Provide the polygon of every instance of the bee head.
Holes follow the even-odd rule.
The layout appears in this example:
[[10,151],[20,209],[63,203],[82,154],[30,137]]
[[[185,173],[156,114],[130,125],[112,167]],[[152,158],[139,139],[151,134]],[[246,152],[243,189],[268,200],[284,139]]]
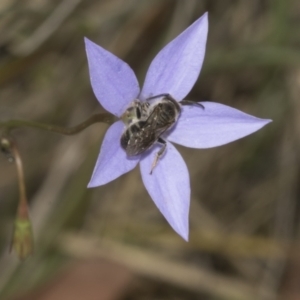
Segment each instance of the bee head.
[[140,120],[141,116],[141,107],[138,100],[134,100],[131,104],[125,111],[121,117],[122,120],[126,126],[128,126]]

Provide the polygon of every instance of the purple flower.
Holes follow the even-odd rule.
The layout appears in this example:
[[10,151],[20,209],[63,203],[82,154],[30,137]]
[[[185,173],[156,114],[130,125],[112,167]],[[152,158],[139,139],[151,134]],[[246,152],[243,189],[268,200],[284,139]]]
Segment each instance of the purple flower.
[[[174,128],[164,133],[163,137],[168,140],[166,152],[160,159],[152,174],[149,173],[159,147],[155,145],[140,155],[128,157],[120,144],[120,138],[125,129],[124,123],[120,120],[111,125],[107,131],[102,144],[100,153],[90,182],[88,187],[94,187],[106,184],[134,168],[139,162],[143,182],[148,192],[158,208],[175,231],[188,241],[188,218],[190,198],[190,184],[189,175],[186,165],[178,151],[170,142],[193,148],[209,148],[223,145],[241,138],[258,130],[271,121],[270,120],[260,119],[249,115],[230,107],[221,104],[210,102],[201,102],[205,109],[196,105],[182,106],[180,115]],[[141,92],[135,74],[127,64],[109,52],[85,38],[91,83],[94,92],[101,105],[109,112],[120,118],[129,105],[136,99],[144,100],[152,96],[168,93],[178,101],[183,100],[190,91],[198,77],[201,69],[205,53],[208,25],[208,18],[206,13],[160,51],[151,63]]]

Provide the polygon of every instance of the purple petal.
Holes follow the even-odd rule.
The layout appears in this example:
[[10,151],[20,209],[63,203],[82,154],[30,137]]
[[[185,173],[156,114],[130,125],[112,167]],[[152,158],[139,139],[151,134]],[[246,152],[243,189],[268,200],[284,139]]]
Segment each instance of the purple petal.
[[120,146],[120,139],[121,135],[124,130],[124,125],[121,121],[117,121],[109,127],[106,133],[101,146],[100,154],[98,157],[93,173],[92,177],[87,187],[94,187],[98,186],[103,185],[115,179],[131,170],[139,163],[140,157],[127,158],[126,153]]
[[150,172],[155,155],[159,149],[159,146],[154,146],[150,153],[148,152],[143,157],[140,164],[142,179],[148,192],[158,208],[167,220],[174,230],[186,240],[188,240],[188,220],[190,197],[190,189],[189,174],[186,165],[181,156],[172,144],[168,143],[167,146],[166,152],[163,157],[159,160],[157,165],[150,176]]
[[260,119],[242,112],[236,109],[221,104],[210,102],[201,102],[205,108],[194,106],[183,106],[182,111],[176,126],[168,136],[168,140],[187,147],[196,148],[209,148],[223,145],[241,138],[250,134],[258,130],[270,122],[272,120]]
[[190,91],[198,77],[201,69],[205,53],[206,43],[208,28],[208,23],[207,12],[201,18],[196,21],[183,32],[160,51],[152,62],[147,73],[143,89],[142,90],[140,98],[145,99],[163,93],[169,93],[178,101],[182,100]]
[[139,85],[133,70],[123,61],[114,55],[86,38],[85,39],[86,50],[88,61],[91,84],[95,95],[99,102],[106,110],[119,117],[120,117],[130,102],[137,98],[139,91]]

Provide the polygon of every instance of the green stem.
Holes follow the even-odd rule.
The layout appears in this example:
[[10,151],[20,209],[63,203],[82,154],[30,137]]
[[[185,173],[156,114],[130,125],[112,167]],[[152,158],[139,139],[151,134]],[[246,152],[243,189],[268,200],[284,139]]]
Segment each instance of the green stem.
[[0,127],[8,131],[16,128],[23,127],[30,127],[40,129],[57,133],[65,135],[73,135],[83,130],[93,124],[101,122],[104,123],[111,124],[114,122],[114,118],[111,114],[105,113],[100,114],[95,114],[90,117],[85,121],[73,127],[67,128],[33,121],[19,120],[11,120],[4,122],[0,122]]

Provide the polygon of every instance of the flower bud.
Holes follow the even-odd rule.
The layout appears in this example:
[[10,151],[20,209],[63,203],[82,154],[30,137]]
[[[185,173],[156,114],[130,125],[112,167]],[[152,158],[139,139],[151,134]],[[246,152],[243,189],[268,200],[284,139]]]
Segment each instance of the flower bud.
[[15,220],[12,241],[10,250],[14,250],[19,258],[22,260],[26,259],[29,255],[33,253],[34,246],[34,242],[31,222],[28,214],[27,207],[27,203],[22,201],[21,202],[18,208],[18,212]]

